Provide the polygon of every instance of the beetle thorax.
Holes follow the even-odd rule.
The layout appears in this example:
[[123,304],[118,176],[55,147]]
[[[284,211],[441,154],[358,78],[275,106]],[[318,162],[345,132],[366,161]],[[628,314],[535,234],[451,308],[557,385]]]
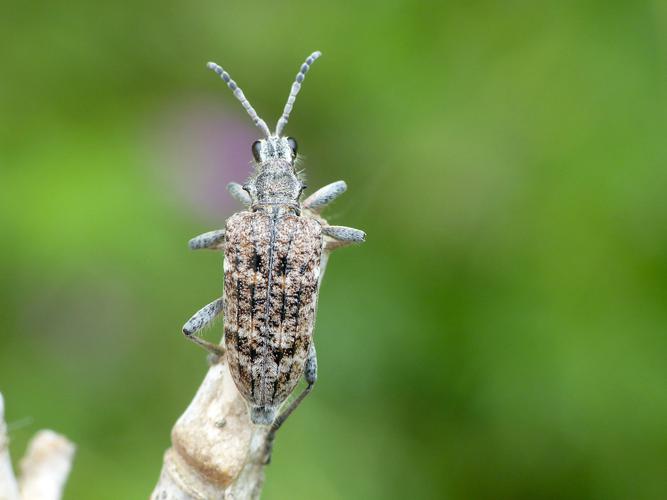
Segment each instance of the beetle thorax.
[[252,201],[252,207],[256,209],[268,206],[285,205],[298,209],[299,205],[299,197],[303,188],[302,182],[295,171],[294,164],[295,156],[286,138],[280,137],[271,137],[258,141],[260,142],[255,174],[248,180],[244,187],[251,197]]

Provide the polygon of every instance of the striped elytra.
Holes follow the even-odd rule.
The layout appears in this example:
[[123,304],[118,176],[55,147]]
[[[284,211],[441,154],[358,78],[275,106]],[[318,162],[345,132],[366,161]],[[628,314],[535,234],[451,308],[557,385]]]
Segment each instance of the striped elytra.
[[315,219],[300,216],[284,207],[268,207],[262,210],[240,212],[227,219],[224,248],[225,257],[224,288],[224,334],[230,372],[239,391],[252,408],[271,416],[295,388],[302,375],[312,339],[317,301],[320,259],[322,254],[323,240],[320,223]]

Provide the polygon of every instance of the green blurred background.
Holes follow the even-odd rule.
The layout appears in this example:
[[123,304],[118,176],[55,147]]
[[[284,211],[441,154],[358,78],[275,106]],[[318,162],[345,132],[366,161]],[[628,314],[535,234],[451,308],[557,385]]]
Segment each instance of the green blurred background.
[[264,119],[275,124],[301,61],[315,48],[325,53],[308,75],[286,131],[299,140],[311,189],[344,178],[350,189],[327,213],[331,222],[366,229],[368,243],[333,255],[322,290],[316,335],[321,372],[317,388],[280,434],[265,488],[266,499],[537,499],[667,499],[667,197],[667,119],[667,4],[661,1],[537,2],[263,2],[6,2],[0,17],[0,389],[5,395],[15,461],[36,429],[49,426],[76,441],[78,451],[66,499],[145,498],[156,482],[172,424],[191,399],[206,370],[203,353],[181,337],[180,326],[198,308],[221,294],[221,255],[188,252],[187,239],[220,226],[236,208],[223,186],[248,176],[251,144],[259,134],[227,88],[204,65],[212,59],[230,71]]

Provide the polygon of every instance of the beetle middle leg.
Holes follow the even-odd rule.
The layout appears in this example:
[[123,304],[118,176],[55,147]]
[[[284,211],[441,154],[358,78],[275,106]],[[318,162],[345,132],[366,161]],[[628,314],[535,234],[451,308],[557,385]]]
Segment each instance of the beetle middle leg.
[[271,458],[272,450],[277,432],[287,419],[294,411],[312,390],[317,379],[317,358],[314,343],[311,343],[304,370],[304,378],[307,384],[306,388],[292,401],[286,409],[279,414],[272,424],[266,439],[265,452],[265,463],[269,465]]
[[346,226],[323,226],[322,229],[323,234],[331,238],[333,240],[326,243],[326,248],[329,250],[339,248],[353,244],[361,243],[365,241],[366,235],[364,231]]
[[219,298],[205,306],[195,313],[184,325],[182,331],[188,339],[207,350],[214,358],[219,358],[224,354],[225,350],[223,346],[205,340],[198,337],[197,334],[212,323],[223,309],[223,299]]
[[225,229],[220,229],[207,232],[199,235],[189,240],[189,248],[193,250],[204,249],[220,250],[223,248],[225,233]]

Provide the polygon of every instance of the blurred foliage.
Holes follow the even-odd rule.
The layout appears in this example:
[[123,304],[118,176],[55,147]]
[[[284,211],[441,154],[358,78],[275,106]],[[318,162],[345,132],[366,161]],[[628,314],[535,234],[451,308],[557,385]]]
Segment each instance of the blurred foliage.
[[221,226],[234,209],[223,185],[244,179],[256,131],[229,91],[203,64],[213,59],[227,68],[268,123],[275,123],[301,60],[315,48],[325,53],[308,75],[286,132],[298,138],[312,189],[343,177],[351,188],[328,212],[331,222],[366,229],[369,242],[333,256],[322,291],[316,335],[320,364],[319,386],[281,432],[264,493],[267,499],[511,498],[659,499],[667,493],[667,307],[666,89],[667,5],[661,1],[523,2],[212,2],[21,2],[4,0],[0,22],[0,229],[0,389],[6,396],[15,459],[36,429],[50,426],[79,444],[67,498],[144,498],[156,482],[172,424],[190,400],[205,371],[204,354],[181,338],[180,327],[193,311],[219,295],[222,283],[220,254],[191,254],[184,244],[190,236]]

